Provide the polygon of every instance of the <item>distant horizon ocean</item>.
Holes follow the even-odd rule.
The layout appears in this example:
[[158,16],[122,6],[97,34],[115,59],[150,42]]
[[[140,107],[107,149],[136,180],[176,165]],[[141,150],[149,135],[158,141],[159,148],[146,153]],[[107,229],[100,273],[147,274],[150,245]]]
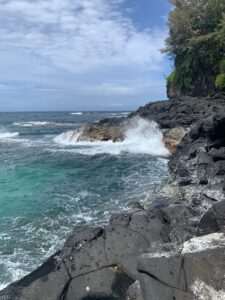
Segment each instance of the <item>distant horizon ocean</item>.
[[33,270],[63,245],[66,238],[77,224],[104,225],[112,213],[126,209],[129,202],[144,200],[148,193],[163,182],[167,177],[167,152],[162,141],[162,136],[152,123],[141,119],[137,120],[134,128],[128,129],[126,139],[119,143],[108,142],[80,143],[68,139],[71,131],[90,122],[96,122],[105,118],[119,117],[126,116],[129,112],[118,111],[108,112],[85,111],[75,112],[64,111],[66,112],[0,112],[0,275],[0,290],[12,282],[19,279]]

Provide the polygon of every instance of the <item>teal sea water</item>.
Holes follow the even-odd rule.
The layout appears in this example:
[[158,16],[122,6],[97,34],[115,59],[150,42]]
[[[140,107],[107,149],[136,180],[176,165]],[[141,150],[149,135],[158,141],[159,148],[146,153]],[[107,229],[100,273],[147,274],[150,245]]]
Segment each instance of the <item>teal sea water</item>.
[[136,120],[134,126],[127,133],[127,139],[122,143],[103,142],[93,143],[78,143],[70,138],[70,133],[61,135],[61,133],[70,131],[89,122],[94,122],[104,118],[119,117],[123,116],[127,113],[94,112],[86,113],[52,112],[40,113],[0,113],[0,288],[20,278],[37,267],[50,255],[60,248],[68,235],[76,224],[102,224],[106,222],[111,214],[125,209],[128,202],[132,201],[143,200],[150,191],[167,178],[167,165],[166,150],[162,143],[162,137],[154,125],[142,120]]

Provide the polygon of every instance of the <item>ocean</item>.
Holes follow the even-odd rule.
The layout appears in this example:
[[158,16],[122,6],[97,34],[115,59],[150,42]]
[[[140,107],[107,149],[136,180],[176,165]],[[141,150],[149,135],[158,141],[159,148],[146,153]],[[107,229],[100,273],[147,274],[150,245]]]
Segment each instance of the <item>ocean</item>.
[[125,116],[129,112],[29,112],[25,113],[0,113],[0,290],[12,282],[19,279],[33,270],[62,246],[66,238],[77,224],[104,225],[112,213],[126,210],[129,202],[144,200],[150,191],[167,179],[168,174],[167,165],[167,151],[163,145],[161,133],[153,123],[138,119],[132,128],[128,129],[124,142],[115,143],[111,142],[77,142],[71,139],[71,131],[89,122],[96,122],[100,119]]

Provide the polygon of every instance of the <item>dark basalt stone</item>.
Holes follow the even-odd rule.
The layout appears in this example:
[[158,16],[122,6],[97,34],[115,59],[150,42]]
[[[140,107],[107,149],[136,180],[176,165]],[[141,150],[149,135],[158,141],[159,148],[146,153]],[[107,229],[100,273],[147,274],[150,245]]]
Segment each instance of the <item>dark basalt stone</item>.
[[[218,97],[214,99],[184,97],[148,104],[126,118],[118,119],[106,119],[97,124],[87,125],[83,137],[118,140],[123,138],[123,128],[132,118],[137,116],[156,121],[168,136],[173,139],[179,136],[181,142],[169,159],[169,177],[168,182],[148,198],[148,202],[141,205],[137,203],[130,204],[128,212],[113,215],[107,225],[103,227],[92,228],[88,226],[77,226],[60,251],[48,259],[41,267],[17,282],[10,285],[0,293],[0,300],[59,300],[128,299],[129,290],[133,300],[168,300],[193,300],[192,284],[198,279],[216,291],[224,289],[225,263],[225,238],[222,233],[225,225],[225,100]],[[135,284],[136,280],[140,281],[141,293]],[[198,243],[204,246],[199,250]],[[220,231],[221,235],[212,235]],[[190,239],[196,235],[201,237]],[[181,135],[186,132],[185,136]]]
[[138,267],[141,284],[142,292],[144,299],[177,300],[181,300],[186,299],[190,300],[201,299],[224,299],[225,294],[224,287],[225,249],[225,238],[224,233],[218,233],[192,239],[184,243],[184,244],[169,252],[150,253],[141,255],[138,260]]

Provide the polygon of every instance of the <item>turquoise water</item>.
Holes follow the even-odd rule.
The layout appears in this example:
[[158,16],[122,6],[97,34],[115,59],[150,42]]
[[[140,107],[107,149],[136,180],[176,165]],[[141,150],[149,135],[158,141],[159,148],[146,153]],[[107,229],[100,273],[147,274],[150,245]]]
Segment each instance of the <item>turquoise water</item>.
[[[93,122],[106,117],[119,117],[125,115],[121,113],[94,113],[72,114],[67,112],[53,113],[0,113],[0,270],[0,287],[3,287],[11,282],[20,278],[41,264],[47,257],[55,252],[63,243],[66,237],[76,224],[102,224],[107,221],[112,212],[124,210],[128,202],[144,199],[150,190],[161,183],[167,177],[167,159],[161,156],[153,155],[142,146],[143,139],[139,140],[135,146],[135,139],[124,148],[124,144],[98,143],[65,144],[56,142],[55,137],[63,132],[72,130],[88,122]],[[158,136],[156,136],[149,147],[153,149]],[[161,149],[154,149],[153,153],[157,153]]]

